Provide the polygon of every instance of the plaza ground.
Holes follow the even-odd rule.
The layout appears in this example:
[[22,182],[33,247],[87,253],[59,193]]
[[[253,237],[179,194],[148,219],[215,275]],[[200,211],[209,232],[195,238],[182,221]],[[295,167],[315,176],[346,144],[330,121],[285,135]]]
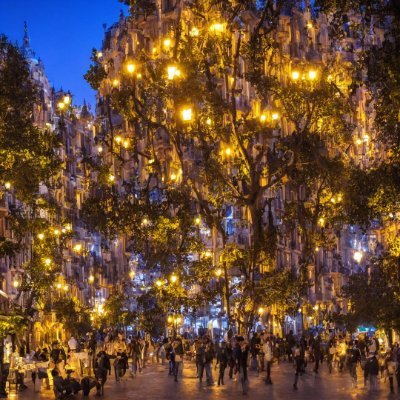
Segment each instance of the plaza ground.
[[[142,400],[169,400],[183,399],[191,400],[224,399],[231,400],[243,397],[256,400],[267,399],[308,399],[330,399],[334,400],[361,399],[398,399],[400,395],[397,390],[397,384],[395,380],[395,393],[390,395],[388,381],[380,380],[378,392],[372,393],[362,388],[363,384],[362,371],[358,370],[359,380],[359,389],[351,389],[351,380],[348,372],[328,374],[327,367],[324,363],[318,376],[311,371],[311,366],[308,366],[306,374],[299,378],[298,391],[293,391],[294,370],[292,366],[286,362],[273,366],[272,372],[273,386],[266,385],[263,381],[264,373],[257,376],[257,372],[249,371],[249,390],[247,396],[242,395],[240,381],[230,380],[226,373],[224,386],[206,386],[205,381],[200,385],[196,375],[194,363],[185,362],[183,374],[177,383],[168,374],[168,369],[166,365],[151,366],[146,368],[133,379],[128,374],[119,382],[115,382],[113,374],[109,378],[105,387],[104,399],[117,400],[127,399]],[[17,396],[22,400],[45,399],[54,398],[52,391],[46,391],[39,393],[34,393],[31,383],[27,382],[30,388]],[[90,398],[95,398],[95,391],[91,392]],[[217,371],[213,370],[215,381],[217,377]],[[75,398],[81,398],[82,394],[77,394]]]

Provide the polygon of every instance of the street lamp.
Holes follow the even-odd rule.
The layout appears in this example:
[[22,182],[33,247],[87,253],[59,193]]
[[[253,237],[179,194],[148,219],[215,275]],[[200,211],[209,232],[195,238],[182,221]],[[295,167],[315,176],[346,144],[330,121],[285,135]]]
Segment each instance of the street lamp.
[[183,108],[181,111],[181,117],[184,122],[189,122],[191,121],[193,117],[193,113],[192,108],[188,107],[187,108]]
[[355,251],[353,255],[353,259],[359,264],[361,261],[363,257],[363,253],[360,251]]
[[170,278],[170,282],[172,283],[176,283],[178,279],[177,275],[173,274],[172,274]]

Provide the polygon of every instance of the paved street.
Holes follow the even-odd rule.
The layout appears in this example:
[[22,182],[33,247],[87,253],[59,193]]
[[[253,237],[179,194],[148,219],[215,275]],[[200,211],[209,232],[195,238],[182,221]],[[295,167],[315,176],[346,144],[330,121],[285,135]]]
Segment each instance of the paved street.
[[[207,387],[204,382],[201,386],[196,378],[194,364],[186,362],[183,372],[183,376],[178,383],[174,382],[173,378],[168,376],[167,366],[148,367],[135,378],[126,377],[117,384],[113,379],[109,379],[106,385],[104,399],[120,400],[118,399],[153,400],[186,399],[190,400],[219,399],[227,399],[231,400],[242,397],[240,383],[226,378],[226,385],[222,387],[215,386]],[[379,385],[379,392],[371,394],[361,389],[352,389],[348,373],[328,375],[326,365],[322,366],[321,373],[317,376],[309,372],[299,379],[299,391],[294,391],[292,387],[294,375],[293,367],[285,362],[278,366],[274,365],[272,372],[273,386],[266,386],[262,380],[262,376],[258,377],[256,373],[250,371],[250,386],[247,398],[256,400],[261,399],[329,399],[335,400],[356,399],[396,399],[400,397],[397,391],[394,395],[390,395],[388,388],[388,382],[381,381]],[[34,394],[31,387],[18,397],[22,400],[53,398],[53,393],[49,391],[38,394]],[[215,379],[218,373],[214,370]],[[94,392],[90,397],[95,399]]]

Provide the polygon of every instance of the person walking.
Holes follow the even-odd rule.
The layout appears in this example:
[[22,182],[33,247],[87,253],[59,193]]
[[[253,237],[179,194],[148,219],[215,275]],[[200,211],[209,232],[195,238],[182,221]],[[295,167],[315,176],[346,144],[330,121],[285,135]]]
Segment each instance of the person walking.
[[175,382],[178,382],[178,374],[180,366],[181,365],[183,361],[183,357],[184,353],[182,341],[180,338],[176,338],[173,342],[172,344],[173,354],[174,354],[173,359],[174,357],[173,364],[173,373]]
[[211,342],[206,343],[205,352],[205,358],[204,356],[205,361],[204,366],[206,373],[206,375],[207,385],[210,386],[214,385],[214,382],[212,374],[212,362],[214,357],[214,353],[213,346]]
[[389,383],[390,392],[394,394],[394,377],[396,370],[396,363],[394,357],[393,349],[387,352],[385,357],[385,361],[384,363],[386,372],[388,377]]
[[247,374],[249,351],[249,345],[245,340],[243,336],[237,337],[237,342],[239,346],[237,354],[237,365],[238,371],[241,381],[242,387],[242,391],[243,395],[246,395],[248,390],[248,374]]
[[311,345],[314,359],[314,373],[317,374],[318,374],[319,370],[319,366],[321,359],[321,339],[319,335],[313,340]]
[[220,345],[218,350],[217,357],[217,361],[216,366],[219,365],[219,367],[218,386],[223,385],[224,385],[224,376],[225,370],[228,364],[229,357],[229,353],[225,341],[222,341]]
[[329,373],[332,373],[334,360],[335,360],[337,351],[335,338],[333,338],[329,340],[328,345],[328,369]]
[[295,380],[293,386],[293,387],[296,391],[298,388],[298,380],[299,376],[303,373],[304,369],[304,350],[303,352],[299,343],[296,343],[294,352],[295,368],[296,368],[295,373]]
[[352,379],[352,384],[354,388],[357,388],[357,366],[361,361],[361,352],[358,346],[358,342],[356,339],[352,344],[351,342],[351,347],[349,353],[348,363],[349,367],[349,372]]
[[379,372],[379,363],[375,353],[369,358],[368,363],[368,371],[370,386],[370,391],[376,391],[377,389],[377,380]]
[[273,344],[271,338],[268,336],[264,342],[263,346],[263,350],[264,356],[267,375],[265,381],[266,384],[268,384],[272,385],[271,374],[271,369],[273,357]]

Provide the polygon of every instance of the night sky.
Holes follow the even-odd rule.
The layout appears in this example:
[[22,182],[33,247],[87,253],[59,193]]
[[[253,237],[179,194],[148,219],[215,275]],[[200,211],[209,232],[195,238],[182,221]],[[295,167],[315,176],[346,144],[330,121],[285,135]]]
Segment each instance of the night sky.
[[83,77],[89,66],[92,47],[100,48],[104,32],[103,24],[106,23],[108,27],[118,20],[121,8],[127,15],[127,8],[117,0],[0,0],[0,34],[5,34],[13,42],[22,43],[24,28],[24,21],[28,22],[28,30],[32,48],[36,53],[36,58],[42,58],[47,76],[56,89],[70,90],[74,96],[74,104],[81,104],[84,98],[90,104],[94,105],[94,92],[86,82]]

